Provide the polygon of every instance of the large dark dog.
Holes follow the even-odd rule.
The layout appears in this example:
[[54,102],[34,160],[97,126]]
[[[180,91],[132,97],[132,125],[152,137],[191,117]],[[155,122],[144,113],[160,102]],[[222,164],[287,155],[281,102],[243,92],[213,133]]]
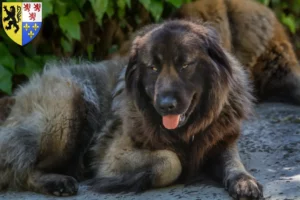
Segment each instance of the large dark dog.
[[258,198],[262,196],[262,188],[246,170],[240,160],[236,145],[240,132],[240,126],[242,122],[251,112],[252,101],[251,90],[247,75],[240,64],[222,48],[216,32],[211,28],[195,23],[184,21],[171,21],[156,25],[152,25],[143,29],[136,37],[131,48],[130,58],[125,77],[126,89],[117,96],[114,101],[118,103],[117,107],[113,108],[121,120],[122,126],[116,130],[115,137],[104,154],[99,144],[99,158],[104,155],[104,161],[97,165],[99,180],[94,182],[94,188],[103,191],[141,190],[153,187],[167,186],[177,180],[189,180],[202,172],[206,172],[223,182],[233,197],[243,197]]
[[91,180],[92,188],[101,192],[142,191],[150,188],[167,186],[179,180],[188,181],[204,172],[221,181],[234,198],[247,197],[254,199],[262,198],[262,187],[245,169],[239,157],[237,142],[242,121],[248,117],[252,109],[251,85],[243,68],[227,51],[222,48],[217,33],[211,28],[195,22],[181,21],[169,21],[164,23],[149,26],[141,30],[133,42],[128,65],[116,82],[116,78],[122,68],[122,64],[114,65],[108,63],[103,67],[89,66],[46,70],[43,74],[32,79],[31,82],[18,91],[15,96],[16,101],[9,116],[0,129],[0,164],[1,186],[16,186],[35,191],[57,195],[71,195],[77,192],[77,182],[73,177],[79,173],[84,160],[91,161],[96,178]]

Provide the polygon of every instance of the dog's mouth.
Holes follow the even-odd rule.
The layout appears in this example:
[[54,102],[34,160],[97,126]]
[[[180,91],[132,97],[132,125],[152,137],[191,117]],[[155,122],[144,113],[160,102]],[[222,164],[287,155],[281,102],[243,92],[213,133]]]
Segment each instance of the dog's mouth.
[[187,119],[186,114],[180,114],[176,115],[166,115],[162,117],[162,121],[163,125],[165,128],[170,130],[178,128],[182,126],[186,123]]
[[194,106],[196,99],[196,94],[194,94],[191,101],[190,105],[186,111],[184,113],[180,114],[175,114],[163,115],[162,118],[162,122],[163,126],[167,129],[172,130],[179,128],[185,125],[187,122],[191,113],[194,108]]

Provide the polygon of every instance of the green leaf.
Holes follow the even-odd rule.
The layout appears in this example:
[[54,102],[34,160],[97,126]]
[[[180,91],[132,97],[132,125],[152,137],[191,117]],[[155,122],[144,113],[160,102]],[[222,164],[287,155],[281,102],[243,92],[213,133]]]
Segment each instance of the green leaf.
[[14,56],[23,56],[22,51],[21,53],[21,49],[19,45],[9,38],[4,30],[5,29],[0,29],[0,37],[2,37],[2,39],[3,39],[6,46],[9,52],[13,52],[14,54]]
[[118,15],[120,19],[121,18],[125,15],[126,3],[124,0],[117,0],[118,11]]
[[20,67],[26,66],[25,65],[25,63],[24,58],[26,57],[21,56],[23,57],[17,57],[16,60],[16,67],[15,74],[21,74],[23,73],[18,73]]
[[49,15],[53,13],[53,4],[51,0],[42,0],[42,17],[43,19],[47,17]]
[[166,2],[168,2],[177,8],[179,8],[182,4],[183,3],[182,0],[166,0]]
[[109,0],[89,0],[96,15],[97,19],[97,23],[100,25],[102,25],[102,19],[106,11],[107,11],[108,3]]
[[20,46],[13,41],[7,34],[3,28],[1,28],[0,31],[0,35],[4,40],[8,47],[9,47],[13,46],[18,48],[19,50],[20,48]]
[[68,4],[67,3],[60,0],[55,0],[55,4],[53,5],[55,5],[53,10],[55,14],[59,15],[57,16],[61,16],[65,15],[67,8]]
[[45,65],[43,64],[49,61],[57,60],[58,58],[56,56],[52,55],[46,55],[42,56],[43,67]]
[[93,59],[92,58],[92,53],[94,50],[94,45],[91,44],[87,46],[87,51],[89,60]]
[[17,74],[22,74],[28,76],[26,77],[31,77],[33,73],[39,72],[42,69],[41,64],[39,64],[32,59],[28,58],[29,57],[24,57],[24,64],[23,66],[19,66],[17,69]]
[[10,95],[12,92],[12,73],[2,66],[0,64],[0,90]]
[[35,47],[31,44],[29,44],[25,46],[24,49],[25,52],[28,57],[31,57],[36,56],[36,51]]
[[281,20],[283,24],[285,24],[293,34],[294,33],[296,32],[296,25],[294,17],[292,15],[288,15],[282,14]]
[[256,0],[259,2],[267,6],[269,5],[270,1],[271,0]]
[[75,10],[71,11],[68,15],[69,19],[70,17],[73,22],[74,20],[74,23],[79,23],[83,21],[84,21],[83,17],[82,17],[80,12],[78,10]]
[[80,30],[80,25],[79,23],[83,21],[83,19],[79,11],[75,10],[72,10],[67,16],[63,16],[59,18],[59,24],[64,33],[68,36],[74,39],[79,40],[80,40],[81,33]]
[[83,6],[87,1],[88,0],[75,0],[75,1],[80,8],[84,7]]
[[107,16],[111,18],[113,16],[114,12],[114,6],[113,1],[109,1],[108,4],[108,8],[107,6],[106,14],[109,15]]
[[10,69],[13,73],[15,70],[15,59],[10,53],[7,47],[6,47],[4,43],[0,43],[0,65],[1,65],[7,68],[8,69]]
[[291,8],[293,12],[298,15],[300,14],[300,0],[294,0],[292,5],[290,5],[290,10]]
[[159,0],[152,0],[150,5],[149,10],[153,17],[154,17],[155,21],[158,21],[160,18],[162,14],[163,10],[163,2]]
[[126,3],[129,9],[131,9],[131,0],[125,0]]
[[150,8],[151,0],[139,0],[140,3],[144,6],[146,10],[149,10]]
[[61,44],[64,50],[64,52],[68,53],[72,52],[73,46],[71,42],[66,40],[67,39],[61,38]]
[[264,5],[268,6],[270,4],[270,0],[264,0],[264,3],[263,1]]

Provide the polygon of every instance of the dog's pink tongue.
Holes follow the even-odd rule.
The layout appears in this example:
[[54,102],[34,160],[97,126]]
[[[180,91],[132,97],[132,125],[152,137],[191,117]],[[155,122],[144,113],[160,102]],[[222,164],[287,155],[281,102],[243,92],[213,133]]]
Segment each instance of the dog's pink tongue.
[[163,124],[165,128],[169,129],[173,129],[177,128],[177,127],[179,123],[180,115],[165,115],[167,116],[163,116]]

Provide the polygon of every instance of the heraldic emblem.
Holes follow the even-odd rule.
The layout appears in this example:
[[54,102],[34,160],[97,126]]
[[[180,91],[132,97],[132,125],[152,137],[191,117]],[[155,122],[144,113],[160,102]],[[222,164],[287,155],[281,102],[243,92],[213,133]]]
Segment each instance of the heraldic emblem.
[[2,2],[2,21],[3,27],[8,36],[15,42],[20,45],[23,46],[27,44],[33,40],[38,34],[41,28],[42,22],[42,2]]

